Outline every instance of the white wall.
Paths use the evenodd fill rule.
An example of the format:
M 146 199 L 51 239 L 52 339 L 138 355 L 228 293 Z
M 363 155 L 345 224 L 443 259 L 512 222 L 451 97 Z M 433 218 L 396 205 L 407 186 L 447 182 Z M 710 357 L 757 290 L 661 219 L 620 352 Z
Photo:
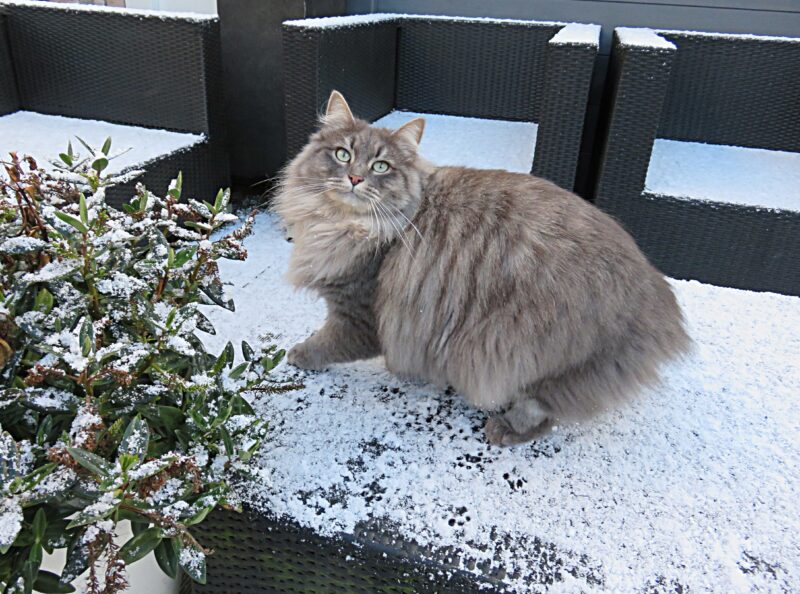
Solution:
M 128 577 L 130 586 L 125 594 L 178 594 L 178 582 L 167 577 L 159 567 L 152 552 L 145 558 L 131 565 L 128 569 Z M 43 569 L 60 574 L 66 560 L 66 549 L 59 549 L 52 555 L 45 554 L 42 565 Z M 119 533 L 115 542 L 120 546 L 132 537 L 129 521 L 124 521 L 119 524 Z M 85 592 L 88 570 L 73 583 L 77 592 Z
M 152 9 L 172 11 L 182 11 L 217 14 L 216 0 L 126 0 L 126 6 L 130 8 L 143 9 Z

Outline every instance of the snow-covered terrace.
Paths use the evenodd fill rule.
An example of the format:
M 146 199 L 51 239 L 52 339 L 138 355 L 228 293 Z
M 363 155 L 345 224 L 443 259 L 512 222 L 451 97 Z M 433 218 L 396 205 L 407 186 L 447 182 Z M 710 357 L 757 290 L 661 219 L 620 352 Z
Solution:
M 282 371 L 303 381 L 306 388 L 289 394 L 252 397 L 257 409 L 271 421 L 272 435 L 257 457 L 257 480 L 239 485 L 241 496 L 257 510 L 288 517 L 323 534 L 350 533 L 375 521 L 390 527 L 400 539 L 420 544 L 435 559 L 438 551 L 459 551 L 461 568 L 476 570 L 486 560 L 518 592 L 537 591 L 551 581 L 550 592 L 714 591 L 792 591 L 800 588 L 800 523 L 796 499 L 800 484 L 800 401 L 796 396 L 800 378 L 800 298 L 750 292 L 673 280 L 696 345 L 691 357 L 668 366 L 662 387 L 649 391 L 634 405 L 587 424 L 562 426 L 547 440 L 506 450 L 486 444 L 482 431 L 484 415 L 471 410 L 455 395 L 393 378 L 379 359 L 337 366 L 323 373 L 301 373 L 283 364 Z M 215 353 L 228 341 L 253 340 L 270 331 L 285 348 L 305 338 L 324 321 L 325 305 L 312 295 L 295 293 L 283 279 L 291 247 L 273 217 L 262 214 L 248 243 L 250 257 L 246 262 L 224 263 L 222 272 L 238 308 L 235 313 L 209 308 L 219 334 L 204 339 Z

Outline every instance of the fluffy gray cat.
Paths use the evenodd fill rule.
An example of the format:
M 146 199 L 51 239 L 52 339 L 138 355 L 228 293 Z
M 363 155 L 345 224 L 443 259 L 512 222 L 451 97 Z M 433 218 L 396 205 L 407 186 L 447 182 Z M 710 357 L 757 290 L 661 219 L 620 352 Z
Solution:
M 432 166 L 417 154 L 425 120 L 416 118 L 393 132 L 354 118 L 343 96 L 333 91 L 319 129 L 285 171 L 272 209 L 281 217 L 294 241 L 288 277 L 296 287 L 311 288 L 326 300 L 329 314 L 323 327 L 289 352 L 288 363 L 305 369 L 321 369 L 331 364 L 383 355 L 390 372 L 454 388 L 476 408 L 496 412 L 487 421 L 486 436 L 491 443 L 508 445 L 532 440 L 561 420 L 583 419 L 621 401 L 657 379 L 659 364 L 685 351 L 690 343 L 676 299 L 664 277 L 650 264 L 629 235 L 613 219 L 579 197 L 543 179 L 504 171 Z

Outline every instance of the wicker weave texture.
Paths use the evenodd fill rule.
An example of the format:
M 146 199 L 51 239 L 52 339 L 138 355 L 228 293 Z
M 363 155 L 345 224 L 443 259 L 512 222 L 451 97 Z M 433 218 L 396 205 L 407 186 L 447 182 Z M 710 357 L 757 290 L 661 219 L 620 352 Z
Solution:
M 610 77 L 613 90 L 608 128 L 596 195 L 597 205 L 621 220 L 653 263 L 670 276 L 695 279 L 719 285 L 800 295 L 800 212 L 781 211 L 723 203 L 692 200 L 666 196 L 652 196 L 643 191 L 654 139 L 661 134 L 688 140 L 784 149 L 796 146 L 797 132 L 776 131 L 776 122 L 796 127 L 800 93 L 791 101 L 778 90 L 772 98 L 765 97 L 770 92 L 749 86 L 756 77 L 749 69 L 755 63 L 768 70 L 763 80 L 780 81 L 793 89 L 797 86 L 797 60 L 787 60 L 787 43 L 800 49 L 800 41 L 719 38 L 701 35 L 670 36 L 678 51 L 648 47 L 624 47 L 615 42 Z M 727 86 L 724 92 L 707 88 L 715 83 L 695 80 L 705 72 L 707 79 Z M 723 64 L 734 70 L 723 77 L 714 70 Z M 753 98 L 751 112 L 747 114 L 745 98 L 749 92 Z M 742 88 L 731 90 L 739 71 Z M 772 51 L 775 61 L 763 58 Z M 698 64 L 690 63 L 697 56 Z
M 616 34 L 609 74 L 611 89 L 610 104 L 612 108 L 608 121 L 596 200 L 601 207 L 605 200 L 613 200 L 623 197 L 638 196 L 643 189 L 664 100 L 669 83 L 675 50 L 664 48 L 651 48 L 646 51 L 621 45 Z
M 0 115 L 10 113 L 19 109 L 19 100 L 17 92 L 17 88 L 7 30 L 7 19 L 4 13 L 0 11 Z
M 404 110 L 523 121 L 538 121 L 543 92 L 548 43 L 561 26 L 520 23 L 502 23 L 414 19 L 403 21 L 400 31 L 397 78 L 398 82 L 396 107 Z
M 605 208 L 622 221 L 635 237 L 638 244 L 656 266 L 672 277 L 697 280 L 712 284 L 750 290 L 768 291 L 800 296 L 800 216 L 796 213 L 784 211 L 772 211 L 726 204 L 686 200 L 663 196 L 651 196 L 646 194 L 632 199 L 622 199 L 605 203 Z
M 171 19 L 143 18 L 117 11 L 100 12 L 71 11 L 58 7 L 11 6 L 8 12 L 8 24 L 21 104 L 31 111 L 182 131 L 209 133 L 208 88 L 222 80 L 208 81 L 206 77 L 203 37 L 209 29 L 218 28 L 218 22 Z
M 695 36 L 684 34 L 662 34 L 678 47 L 672 70 L 672 80 L 667 92 L 658 137 L 798 152 L 800 148 L 800 41 Z
M 534 172 L 567 188 L 573 188 L 596 49 L 595 43 L 558 46 L 549 42 L 562 26 L 532 22 L 512 23 L 417 17 L 402 18 L 328 28 L 284 25 L 285 97 L 288 156 L 293 157 L 305 144 L 317 124 L 317 117 L 332 89 L 342 90 L 357 115 L 372 121 L 394 108 L 432 113 L 522 121 L 536 121 L 541 128 L 535 155 Z
M 339 592 L 344 593 L 430 594 L 437 593 L 503 592 L 502 588 L 470 574 L 446 570 L 436 565 L 419 562 L 411 563 L 391 549 L 359 544 L 346 540 L 322 537 L 293 523 L 252 514 L 236 514 L 217 510 L 196 528 L 200 542 L 216 551 L 207 558 L 208 583 L 204 585 L 193 584 L 183 575 L 181 586 L 181 594 L 235 594 L 290 593 L 314 594 Z
M 308 29 L 292 26 L 284 26 L 284 42 L 285 106 L 287 130 L 287 151 L 290 159 L 300 150 L 316 127 L 318 119 L 332 90 L 338 90 L 345 95 L 354 112 L 364 119 L 374 120 L 388 113 L 394 106 L 395 85 L 397 26 L 394 21 L 367 26 L 330 30 Z
M 596 48 L 590 46 L 549 43 L 547 49 L 547 62 L 542 94 L 536 147 L 532 173 L 549 180 L 564 188 L 573 188 L 577 168 L 589 92 L 596 54 Z

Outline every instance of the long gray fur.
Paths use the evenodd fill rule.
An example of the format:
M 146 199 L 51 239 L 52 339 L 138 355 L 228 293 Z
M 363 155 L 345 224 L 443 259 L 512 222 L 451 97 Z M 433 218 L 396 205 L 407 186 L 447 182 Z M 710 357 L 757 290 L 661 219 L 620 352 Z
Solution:
M 425 123 L 419 118 L 394 131 L 374 127 L 353 117 L 343 97 L 334 91 L 319 130 L 286 169 L 273 208 L 281 216 L 295 242 L 288 277 L 296 286 L 316 290 L 328 303 L 328 318 L 321 329 L 289 352 L 289 363 L 311 369 L 384 354 L 387 367 L 397 375 L 452 386 L 478 409 L 498 412 L 487 421 L 486 434 L 491 442 L 506 445 L 532 440 L 561 420 L 583 419 L 621 403 L 644 386 L 656 383 L 660 364 L 688 350 L 690 343 L 679 307 L 667 281 L 649 262 L 618 223 L 581 198 L 543 179 L 504 171 L 432 166 L 416 153 Z M 338 148 L 346 148 L 352 159 L 344 164 L 334 156 Z M 371 170 L 376 159 L 391 165 L 385 174 Z

